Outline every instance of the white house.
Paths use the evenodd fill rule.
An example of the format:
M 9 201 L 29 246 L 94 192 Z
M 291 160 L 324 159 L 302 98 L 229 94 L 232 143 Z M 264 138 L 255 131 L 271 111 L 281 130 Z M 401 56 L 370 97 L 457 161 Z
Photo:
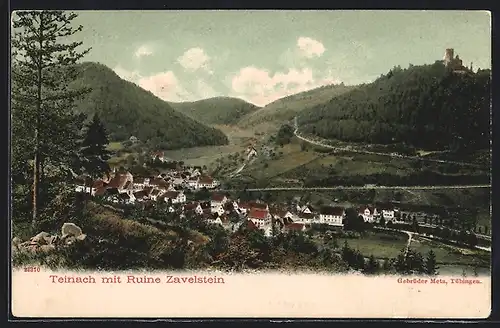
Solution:
M 252 157 L 257 156 L 257 152 L 254 147 L 248 147 L 247 152 L 247 160 L 250 160 Z
M 195 169 L 190 173 L 190 177 L 196 178 L 197 177 L 201 176 L 201 174 L 200 170 L 196 169 Z
M 211 206 L 211 213 L 218 213 L 219 216 L 223 215 L 225 212 L 224 206 L 220 204 L 216 206 Z
M 317 220 L 317 216 L 315 214 L 311 213 L 300 213 L 299 215 L 298 213 L 296 220 L 293 221 L 296 222 L 301 222 L 305 224 L 319 223 L 319 220 Z
M 307 214 L 311 214 L 313 213 L 310 207 L 306 205 L 302 208 L 302 209 L 300 213 Z
M 163 196 L 166 202 L 168 202 L 169 200 L 173 203 L 171 204 L 177 204 L 184 203 L 186 202 L 186 198 L 185 194 L 181 191 L 167 191 Z
M 344 208 L 340 207 L 325 206 L 320 209 L 319 218 L 319 222 L 322 223 L 335 226 L 343 227 L 343 221 L 345 213 L 345 212 Z
M 196 190 L 200 188 L 198 178 L 190 178 L 185 182 L 187 182 L 187 186 L 191 189 Z
M 393 222 L 395 215 L 394 206 L 390 204 L 386 204 L 380 207 L 382 216 L 387 223 L 388 220 L 392 220 Z
M 198 181 L 198 188 L 205 188 L 210 189 L 214 188 L 218 186 L 218 182 L 214 179 L 210 177 L 206 176 L 202 176 L 204 177 L 200 177 Z
M 265 237 L 272 237 L 273 230 L 272 225 L 272 223 L 267 223 L 260 227 L 260 229 L 262 229 Z
M 376 217 L 378 216 L 378 213 L 376 208 L 371 206 L 364 206 L 358 209 L 358 215 L 361 215 L 363 218 L 365 222 L 374 222 Z

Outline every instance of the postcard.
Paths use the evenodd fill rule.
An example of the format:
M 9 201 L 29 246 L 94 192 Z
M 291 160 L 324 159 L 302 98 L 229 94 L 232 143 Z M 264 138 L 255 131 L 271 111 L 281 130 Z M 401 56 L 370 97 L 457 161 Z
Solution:
M 278 11 L 225 10 L 215 11 L 25 11 L 11 13 L 11 187 L 12 195 L 11 240 L 12 316 L 18 318 L 329 318 L 478 319 L 491 315 L 491 15 L 485 11 Z

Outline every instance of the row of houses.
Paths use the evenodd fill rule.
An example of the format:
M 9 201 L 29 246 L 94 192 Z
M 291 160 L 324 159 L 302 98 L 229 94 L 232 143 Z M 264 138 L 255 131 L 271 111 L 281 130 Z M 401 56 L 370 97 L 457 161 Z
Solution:
M 313 224 L 324 224 L 341 229 L 344 227 L 344 222 L 346 214 L 346 208 L 338 206 L 322 206 L 318 210 L 309 205 L 299 205 L 289 208 L 285 206 L 274 204 L 269 205 L 261 201 L 241 202 L 238 200 L 231 200 L 225 195 L 213 193 L 209 202 L 195 202 L 184 205 L 182 213 L 190 211 L 198 215 L 205 216 L 209 223 L 219 224 L 225 227 L 231 226 L 229 217 L 233 214 L 242 219 L 253 228 L 259 229 L 263 230 L 265 235 L 271 235 L 273 227 L 283 231 L 303 231 Z M 397 209 L 390 205 L 385 205 L 378 210 L 372 206 L 363 206 L 358 209 L 358 215 L 364 218 L 364 222 L 375 222 L 383 218 L 388 221 L 395 221 Z
M 176 203 L 183 203 L 187 200 L 184 194 L 184 190 L 214 189 L 220 184 L 211 177 L 203 174 L 196 169 L 193 170 L 180 172 L 174 170 L 168 171 L 155 177 L 135 177 L 129 172 L 113 172 L 100 179 L 93 180 L 88 177 L 82 176 L 76 179 L 75 184 L 75 192 L 84 192 L 96 196 L 104 197 L 114 202 L 122 202 L 126 204 L 133 204 L 137 202 L 150 200 L 155 201 L 161 200 L 162 201 Z

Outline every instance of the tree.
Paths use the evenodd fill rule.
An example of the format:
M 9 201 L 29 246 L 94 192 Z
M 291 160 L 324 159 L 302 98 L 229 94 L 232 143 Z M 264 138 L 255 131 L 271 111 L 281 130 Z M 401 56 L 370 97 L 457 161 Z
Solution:
M 13 152 L 13 161 L 28 157 L 33 160 L 32 187 L 32 228 L 36 228 L 39 212 L 40 184 L 44 170 L 44 165 L 50 165 L 66 172 L 70 164 L 75 161 L 77 137 L 81 127 L 82 117 L 73 114 L 72 108 L 76 99 L 89 90 L 85 89 L 70 89 L 67 84 L 74 79 L 77 73 L 74 66 L 89 50 L 77 51 L 82 42 L 62 42 L 82 30 L 82 26 L 74 27 L 71 23 L 78 15 L 61 11 L 45 11 L 23 11 L 15 13 L 13 19 L 14 34 L 12 38 L 12 100 L 13 122 L 13 146 L 17 151 Z
M 375 255 L 371 255 L 369 258 L 368 262 L 364 271 L 365 273 L 369 274 L 373 274 L 377 272 L 379 268 L 378 262 L 377 261 L 374 256 Z
M 412 230 L 417 233 L 419 232 L 419 225 L 417 220 L 414 216 L 413 218 L 412 223 Z
M 106 131 L 99 118 L 98 114 L 96 112 L 91 122 L 89 122 L 86 128 L 85 138 L 83 140 L 81 146 L 82 164 L 84 172 L 88 174 L 92 178 L 96 179 L 102 175 L 110 172 L 110 167 L 107 161 L 110 157 L 110 152 L 105 148 L 109 143 Z
M 353 208 L 349 208 L 346 210 L 345 217 L 346 217 L 345 222 L 345 229 L 347 230 L 351 230 L 359 232 L 363 232 L 365 229 L 365 223 L 363 217 L 357 213 L 356 212 Z
M 437 270 L 440 269 L 437 267 L 436 256 L 433 250 L 431 249 L 428 253 L 426 257 L 424 266 L 425 270 L 425 273 L 429 275 L 436 275 L 438 274 Z

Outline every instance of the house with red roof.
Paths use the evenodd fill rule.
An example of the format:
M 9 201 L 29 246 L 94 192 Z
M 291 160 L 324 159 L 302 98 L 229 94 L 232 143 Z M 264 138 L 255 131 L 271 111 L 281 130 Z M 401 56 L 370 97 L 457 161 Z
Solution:
M 264 209 L 254 208 L 252 208 L 249 213 L 247 218 L 254 223 L 257 227 L 261 228 L 265 225 L 270 224 L 272 218 L 268 211 Z
M 109 182 L 106 187 L 109 189 L 116 188 L 120 193 L 127 192 L 132 186 L 133 179 L 131 175 L 125 174 L 115 174 L 115 175 Z
M 228 202 L 228 198 L 225 195 L 217 193 L 213 193 L 211 196 L 211 203 L 212 207 L 216 206 L 223 205 L 227 202 Z
M 198 188 L 201 189 L 201 188 L 212 189 L 218 186 L 218 182 L 214 179 L 212 177 L 206 176 L 200 176 L 198 180 Z

